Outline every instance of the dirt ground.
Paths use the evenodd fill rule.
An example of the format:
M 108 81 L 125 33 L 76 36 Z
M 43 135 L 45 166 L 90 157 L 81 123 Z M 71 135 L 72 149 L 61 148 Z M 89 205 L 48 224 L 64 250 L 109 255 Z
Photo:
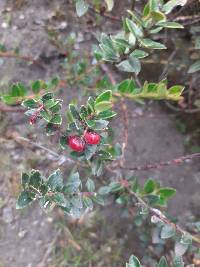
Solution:
M 4 116 L 0 115 L 0 164 L 1 168 L 0 177 L 0 267 L 39 267 L 48 248 L 56 234 L 54 224 L 55 214 L 46 215 L 36 205 L 23 212 L 15 211 L 15 198 L 17 194 L 19 181 L 19 175 L 22 170 L 33 167 L 38 168 L 45 172 L 46 169 L 56 166 L 53 158 L 42 151 L 18 144 L 13 141 L 6 142 L 3 137 L 9 132 L 17 131 L 23 136 L 30 136 L 37 138 L 32 128 L 27 125 L 23 114 L 8 114 Z M 36 79 L 48 79 L 57 74 L 63 75 L 60 65 L 59 51 L 49 40 L 46 29 L 47 25 L 53 27 L 65 35 L 74 30 L 83 39 L 78 45 L 80 49 L 94 37 L 87 33 L 83 33 L 84 22 L 79 20 L 73 16 L 73 10 L 63 1 L 52 1 L 44 0 L 24 1 L 24 4 L 17 6 L 17 1 L 0 0 L 0 42 L 5 44 L 8 50 L 12 50 L 19 46 L 21 54 L 30 56 L 43 62 L 44 68 L 34 64 L 30 65 L 25 62 L 14 59 L 2 59 L 0 66 L 0 87 L 12 81 L 21 81 L 25 82 Z M 164 108 L 164 104 L 150 103 L 145 108 L 128 101 L 128 105 L 133 112 L 143 116 L 129 118 L 129 143 L 126 153 L 126 166 L 144 165 L 147 163 L 160 161 L 182 156 L 185 152 L 184 142 L 185 138 L 176 128 L 176 117 Z M 181 217 L 193 215 L 199 216 L 199 208 L 200 198 L 199 194 L 200 184 L 200 160 L 193 161 L 189 161 L 181 166 L 174 166 L 148 172 L 135 173 L 143 180 L 148 177 L 152 177 L 162 181 L 164 185 L 175 187 L 178 195 L 170 202 L 170 213 Z M 121 139 L 122 122 L 114 121 L 113 124 L 118 133 L 117 139 Z M 53 19 L 55 10 L 62 10 L 63 14 L 59 20 Z M 67 103 L 73 95 L 67 91 Z M 149 113 L 153 113 L 155 117 L 148 117 Z M 39 142 L 43 141 L 38 135 Z M 106 215 L 108 221 L 112 220 Z M 129 251 L 135 250 L 133 246 Z

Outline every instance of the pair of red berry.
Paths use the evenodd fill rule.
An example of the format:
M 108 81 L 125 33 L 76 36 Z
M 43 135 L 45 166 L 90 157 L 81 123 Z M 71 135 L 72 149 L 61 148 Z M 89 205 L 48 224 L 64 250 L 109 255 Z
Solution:
M 85 149 L 86 144 L 92 145 L 96 145 L 99 144 L 100 140 L 100 135 L 94 132 L 91 132 L 89 131 L 84 134 L 83 138 L 79 136 L 75 135 L 73 136 L 69 136 L 67 139 L 68 144 L 71 149 L 78 152 L 83 152 Z

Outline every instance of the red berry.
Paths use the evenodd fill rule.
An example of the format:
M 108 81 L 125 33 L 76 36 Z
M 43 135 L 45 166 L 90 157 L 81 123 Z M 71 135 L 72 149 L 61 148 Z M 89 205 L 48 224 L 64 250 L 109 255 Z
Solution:
M 84 139 L 87 144 L 91 145 L 95 145 L 99 144 L 101 138 L 100 135 L 94 132 L 86 132 L 84 136 Z
M 68 144 L 71 149 L 78 152 L 83 152 L 85 148 L 85 142 L 81 137 L 77 136 L 69 136 L 68 139 Z

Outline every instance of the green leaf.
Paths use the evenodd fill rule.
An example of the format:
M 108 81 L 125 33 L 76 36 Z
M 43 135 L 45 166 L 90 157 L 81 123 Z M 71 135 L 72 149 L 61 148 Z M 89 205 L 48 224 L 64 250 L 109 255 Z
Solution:
M 70 104 L 69 105 L 69 109 L 74 120 L 75 119 L 80 119 L 79 113 L 78 112 L 75 106 L 76 105 Z
M 50 123 L 58 125 L 61 125 L 62 123 L 62 118 L 60 114 L 55 114 L 51 120 L 50 119 Z
M 161 231 L 161 235 L 160 233 L 162 239 L 167 239 L 174 236 L 176 232 L 175 229 L 171 226 L 166 224 L 166 225 L 163 226 Z
M 53 191 L 61 191 L 63 187 L 63 180 L 61 172 L 58 168 L 57 170 L 52 173 L 48 178 L 47 184 L 51 189 Z
M 146 57 L 149 55 L 148 53 L 142 50 L 137 49 L 135 50 L 131 53 L 131 57 L 132 56 L 139 59 L 141 58 L 145 58 Z
M 42 81 L 38 80 L 31 83 L 31 85 L 32 91 L 36 94 L 38 94 L 40 92 L 41 88 L 41 82 Z
M 27 173 L 22 173 L 21 181 L 23 188 L 27 187 L 25 186 L 29 184 L 30 177 L 29 176 Z
M 27 108 L 32 108 L 30 109 L 34 108 L 37 108 L 38 107 L 38 103 L 33 99 L 28 99 L 22 102 L 22 106 L 23 106 Z
M 101 101 L 103 102 L 95 103 L 95 111 L 98 113 L 105 111 L 111 108 L 112 108 L 112 102 L 108 101 Z
M 180 256 L 175 256 L 173 260 L 173 267 L 184 267 L 184 263 L 182 257 Z
M 30 193 L 25 191 L 22 191 L 19 196 L 16 203 L 16 209 L 22 209 L 28 206 L 33 200 L 30 196 Z
M 52 199 L 57 205 L 62 207 L 66 207 L 67 203 L 67 201 L 63 193 L 58 192 L 54 194 L 52 198 Z
M 154 21 L 158 22 L 159 21 L 165 21 L 166 19 L 166 18 L 165 14 L 159 11 L 151 11 L 151 17 L 152 17 Z
M 149 179 L 145 182 L 144 187 L 144 193 L 148 194 L 153 192 L 154 191 L 156 187 L 156 183 L 153 181 L 155 180 Z
M 125 72 L 132 72 L 137 74 L 139 73 L 141 69 L 141 65 L 140 61 L 136 58 L 132 56 L 130 56 L 128 60 L 125 60 L 119 63 L 117 66 L 118 69 Z
M 126 19 L 126 23 L 129 30 L 136 38 L 139 37 L 143 37 L 143 33 L 141 28 L 139 27 L 141 26 L 136 25 L 133 21 L 127 18 Z
M 99 188 L 98 193 L 101 195 L 106 195 L 110 193 L 111 189 L 109 186 L 103 186 Z
M 179 85 L 174 85 L 176 86 L 171 87 L 168 89 L 168 93 L 174 95 L 181 95 L 182 91 L 183 93 L 184 87 Z
M 19 83 L 15 84 L 13 84 L 11 88 L 11 93 L 9 94 L 13 97 L 17 97 L 24 96 L 26 94 L 27 90 L 27 89 L 23 84 Z
M 171 28 L 182 29 L 184 28 L 183 25 L 180 24 L 176 22 L 160 22 L 156 24 L 156 25 L 167 28 Z
M 54 95 L 53 93 L 47 93 L 43 95 L 41 99 L 44 104 L 45 104 L 46 101 L 50 99 L 53 99 Z
M 76 12 L 79 17 L 83 16 L 88 10 L 89 6 L 85 1 L 86 0 L 76 0 Z
M 92 198 L 86 197 L 88 196 L 83 196 L 83 199 L 82 199 L 85 206 L 88 208 L 92 209 L 93 207 L 93 203 L 91 199 Z
M 131 79 L 127 79 L 123 81 L 119 84 L 118 89 L 118 91 L 122 93 L 131 93 L 136 89 L 136 85 L 134 81 Z
M 158 267 L 168 267 L 168 265 L 165 257 L 163 256 L 162 256 L 158 264 Z
M 159 9 L 159 1 L 157 0 L 149 0 L 149 7 L 151 11 L 158 11 Z
M 48 123 L 45 128 L 46 131 L 46 135 L 49 136 L 54 135 L 57 130 L 58 130 L 57 126 L 51 123 Z
M 131 257 L 129 259 L 129 265 L 127 266 L 132 267 L 141 267 L 141 265 L 139 259 L 133 255 L 131 255 Z
M 88 178 L 86 183 L 86 187 L 89 192 L 94 192 L 95 190 L 95 185 L 93 180 L 89 178 Z
M 176 194 L 176 189 L 168 187 L 164 187 L 166 188 L 161 188 L 158 190 L 158 194 L 160 194 L 160 196 L 165 198 L 169 198 Z
M 57 106 L 58 101 L 53 100 L 55 99 L 50 99 L 46 101 L 45 102 L 45 108 L 48 109 L 49 109 L 55 106 L 56 104 Z
M 153 49 L 166 49 L 166 46 L 158 42 L 154 41 L 150 39 L 146 39 L 148 38 L 144 39 L 140 39 L 139 41 L 141 46 L 146 48 Z
M 107 111 L 100 112 L 98 115 L 99 118 L 103 120 L 110 119 L 116 116 L 117 114 L 117 113 L 110 110 L 105 110 Z
M 87 145 L 86 149 L 85 150 L 85 156 L 87 160 L 90 160 L 94 154 L 95 154 L 97 149 L 97 145 Z
M 98 103 L 105 101 L 110 101 L 112 96 L 112 91 L 110 90 L 108 90 L 102 93 L 97 97 L 95 101 L 95 105 Z
M 172 0 L 168 1 L 165 5 L 164 3 L 163 10 L 165 13 L 165 14 L 169 14 L 172 10 L 173 8 L 179 5 L 183 6 L 187 1 L 185 0 Z
M 188 71 L 188 73 L 193 73 L 199 71 L 200 71 L 200 60 L 197 61 L 191 65 Z
M 95 130 L 102 130 L 106 128 L 108 126 L 109 122 L 109 121 L 101 119 L 93 121 L 95 122 L 94 126 L 92 128 Z
M 67 141 L 67 137 L 65 136 L 61 136 L 59 140 L 59 143 L 62 149 L 67 149 L 68 148 Z
M 45 121 L 50 122 L 52 117 L 51 116 L 46 110 L 42 110 L 41 109 L 40 114 Z
M 148 2 L 144 7 L 143 12 L 143 16 L 146 17 L 149 15 L 151 10 L 150 11 L 150 6 Z
M 87 105 L 89 113 L 94 112 L 95 111 L 94 107 L 95 103 L 94 99 L 91 97 L 89 97 L 87 101 Z
M 39 188 L 43 181 L 40 173 L 38 170 L 32 170 L 30 175 L 30 179 L 29 184 L 30 185 L 37 189 L 38 188 Z
M 77 192 L 79 188 L 81 185 L 81 181 L 79 177 L 79 173 L 77 171 L 76 173 L 72 173 L 69 177 L 66 185 L 64 186 L 63 191 L 66 193 L 73 193 Z

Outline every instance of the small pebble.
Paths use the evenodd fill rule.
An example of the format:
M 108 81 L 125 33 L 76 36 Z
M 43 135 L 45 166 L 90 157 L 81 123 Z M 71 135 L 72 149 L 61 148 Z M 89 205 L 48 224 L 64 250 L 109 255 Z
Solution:
M 1 27 L 5 29 L 8 28 L 8 24 L 5 22 L 4 21 L 1 25 Z

